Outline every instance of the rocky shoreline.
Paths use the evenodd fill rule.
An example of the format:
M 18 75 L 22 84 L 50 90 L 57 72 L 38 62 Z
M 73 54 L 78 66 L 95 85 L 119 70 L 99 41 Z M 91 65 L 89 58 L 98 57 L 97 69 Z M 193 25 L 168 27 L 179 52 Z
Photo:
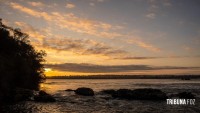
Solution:
M 155 88 L 138 88 L 133 90 L 129 89 L 112 89 L 92 90 L 95 88 L 82 87 L 74 89 L 59 90 L 55 93 L 52 93 L 47 90 L 43 91 L 35 91 L 23 89 L 18 89 L 18 93 L 15 98 L 19 100 L 12 104 L 7 104 L 0 107 L 0 112 L 5 112 L 12 113 L 17 111 L 22 112 L 56 112 L 61 113 L 70 112 L 87 113 L 91 112 L 98 113 L 104 112 L 105 113 L 114 113 L 118 112 L 123 113 L 132 113 L 132 112 L 136 113 L 140 112 L 141 113 L 148 113 L 161 111 L 157 113 L 169 113 L 170 111 L 174 113 L 179 113 L 187 109 L 186 111 L 193 111 L 190 113 L 199 113 L 199 102 L 196 102 L 196 105 L 187 106 L 187 108 L 183 106 L 172 106 L 166 104 L 166 98 L 193 98 L 192 95 L 198 101 L 199 97 L 199 93 L 196 93 L 192 91 L 184 90 L 179 91 L 175 90 L 165 91 L 164 89 L 160 90 Z
M 170 94 L 168 94 L 159 89 L 145 88 L 141 88 L 139 89 L 132 90 L 128 89 L 117 89 L 119 90 L 109 89 L 100 91 L 99 93 L 110 95 L 114 99 L 119 99 L 136 100 L 166 100 L 168 98 L 187 98 L 194 99 L 195 97 L 195 95 L 193 93 L 189 92 L 182 92 Z M 71 91 L 76 93 L 74 94 L 85 96 L 94 96 L 95 94 L 93 90 L 94 89 L 83 87 L 79 88 L 75 89 L 77 90 L 68 89 L 64 91 L 71 92 Z
M 145 88 L 137 89 L 133 90 L 127 89 L 117 89 L 119 90 L 110 89 L 99 91 L 101 92 L 94 92 L 93 89 L 85 87 L 81 87 L 74 90 L 72 89 L 67 89 L 64 91 L 69 92 L 74 92 L 75 95 L 86 96 L 94 96 L 95 94 L 96 93 L 100 93 L 103 95 L 108 95 L 108 98 L 105 98 L 105 100 L 112 99 L 138 100 L 158 101 L 162 101 L 167 99 L 168 98 L 185 98 L 194 99 L 195 97 L 195 95 L 193 93 L 189 92 L 182 92 L 170 94 L 168 94 L 159 89 Z M 42 90 L 40 91 L 36 91 L 25 89 L 19 88 L 15 89 L 13 96 L 10 98 L 7 97 L 8 102 L 16 103 L 22 101 L 27 101 L 44 102 L 56 102 L 56 98 L 52 95 L 49 94 Z

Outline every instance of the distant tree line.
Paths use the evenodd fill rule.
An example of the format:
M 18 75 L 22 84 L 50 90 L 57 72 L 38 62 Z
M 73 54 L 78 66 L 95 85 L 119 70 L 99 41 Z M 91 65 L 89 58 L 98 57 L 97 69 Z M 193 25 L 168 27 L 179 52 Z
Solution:
M 200 75 L 72 75 L 74 76 L 70 75 L 72 76 L 50 76 L 46 78 L 51 79 L 189 79 L 187 78 L 192 79 L 200 79 Z
M 2 19 L 0 19 L 0 101 L 1 101 L 7 97 L 12 97 L 13 92 L 15 88 L 22 88 L 34 90 L 38 90 L 39 88 L 39 83 L 40 83 L 45 79 L 44 70 L 42 62 L 44 62 L 44 56 L 46 55 L 44 51 L 39 51 L 35 50 L 33 46 L 30 43 L 28 39 L 28 34 L 24 33 L 19 29 L 15 29 L 6 25 L 2 24 Z

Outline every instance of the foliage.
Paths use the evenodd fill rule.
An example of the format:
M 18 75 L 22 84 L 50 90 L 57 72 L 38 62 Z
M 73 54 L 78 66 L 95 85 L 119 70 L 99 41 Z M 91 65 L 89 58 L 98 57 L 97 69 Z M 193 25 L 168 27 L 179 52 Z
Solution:
M 14 29 L 3 24 L 0 19 L 0 98 L 3 94 L 4 95 L 13 89 L 20 87 L 21 88 L 31 89 L 38 90 L 39 88 L 39 83 L 40 83 L 45 79 L 43 63 L 45 60 L 44 61 L 44 56 L 46 55 L 44 51 L 36 51 L 32 45 L 30 43 L 28 39 L 28 35 L 20 31 L 20 29 Z

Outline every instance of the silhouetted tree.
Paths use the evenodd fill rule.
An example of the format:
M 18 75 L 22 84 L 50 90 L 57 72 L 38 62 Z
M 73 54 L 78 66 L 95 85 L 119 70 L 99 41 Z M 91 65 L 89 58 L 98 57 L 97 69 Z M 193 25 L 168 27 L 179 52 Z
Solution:
M 42 62 L 44 62 L 44 56 L 46 55 L 44 51 L 36 51 L 32 45 L 30 43 L 28 39 L 28 35 L 27 34 L 20 31 L 20 29 L 14 29 L 5 25 L 2 23 L 2 19 L 0 19 L 0 102 L 2 97 L 8 96 L 10 95 L 12 90 L 19 87 L 19 88 L 23 88 L 37 90 L 39 89 L 39 83 L 40 83 L 45 79 L 44 70 Z

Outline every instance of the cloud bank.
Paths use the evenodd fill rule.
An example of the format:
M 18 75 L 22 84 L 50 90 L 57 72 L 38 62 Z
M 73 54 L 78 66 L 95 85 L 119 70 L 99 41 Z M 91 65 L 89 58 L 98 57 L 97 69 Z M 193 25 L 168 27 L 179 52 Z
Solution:
M 50 68 L 61 71 L 77 72 L 88 73 L 106 73 L 121 72 L 125 72 L 140 71 L 157 70 L 174 69 L 199 69 L 200 67 L 183 67 L 167 66 L 157 66 L 141 65 L 101 65 L 89 64 L 81 63 L 83 64 L 69 63 L 64 63 L 62 64 L 46 64 L 45 66 L 46 68 Z

